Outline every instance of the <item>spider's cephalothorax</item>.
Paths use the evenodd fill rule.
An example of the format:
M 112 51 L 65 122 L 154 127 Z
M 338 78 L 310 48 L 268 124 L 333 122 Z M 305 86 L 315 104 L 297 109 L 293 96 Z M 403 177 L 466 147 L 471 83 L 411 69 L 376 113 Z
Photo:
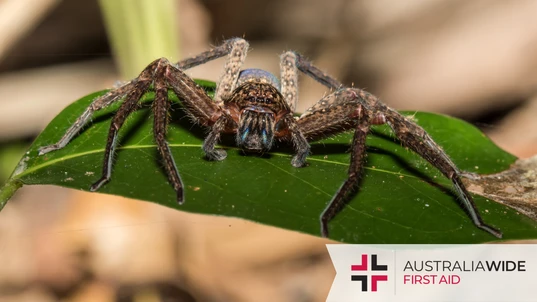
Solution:
M 230 98 L 224 101 L 225 105 L 234 119 L 238 126 L 236 132 L 236 141 L 239 146 L 252 151 L 270 150 L 274 139 L 276 126 L 281 127 L 283 117 L 291 114 L 291 110 L 274 83 L 269 83 L 256 79 L 252 79 L 235 89 Z
M 243 39 L 236 38 L 194 57 L 172 64 L 163 58 L 154 61 L 141 72 L 140 76 L 94 100 L 57 143 L 40 148 L 39 154 L 61 149 L 89 122 L 93 113 L 119 100 L 124 100 L 112 121 L 105 150 L 102 177 L 90 187 L 93 192 L 110 180 L 113 154 L 116 148 L 118 131 L 130 113 L 134 112 L 142 96 L 153 86 L 156 95 L 153 104 L 154 118 L 154 137 L 170 182 L 176 191 L 179 204 L 184 202 L 183 183 L 165 138 L 166 134 L 170 104 L 168 93 L 169 88 L 181 99 L 186 111 L 193 120 L 210 129 L 203 145 L 203 150 L 209 160 L 222 160 L 226 158 L 226 151 L 215 148 L 222 133 L 235 134 L 237 145 L 246 150 L 258 151 L 269 150 L 275 139 L 291 142 L 296 152 L 290 163 L 296 167 L 304 167 L 310 147 L 308 142 L 349 130 L 354 130 L 348 176 L 320 216 L 321 234 L 328 237 L 328 223 L 342 208 L 359 183 L 365 158 L 365 144 L 371 125 L 388 124 L 402 144 L 420 155 L 450 179 L 464 207 L 475 225 L 497 237 L 502 237 L 502 232 L 484 223 L 470 194 L 461 181 L 461 172 L 424 129 L 387 106 L 374 96 L 361 89 L 344 87 L 340 82 L 320 70 L 295 52 L 285 52 L 280 58 L 280 80 L 268 72 L 257 69 L 241 70 L 248 50 L 248 43 Z M 297 78 L 299 70 L 334 91 L 327 95 L 298 118 L 292 117 L 298 100 Z M 184 70 L 227 55 L 224 71 L 218 83 L 213 99 L 186 74 Z

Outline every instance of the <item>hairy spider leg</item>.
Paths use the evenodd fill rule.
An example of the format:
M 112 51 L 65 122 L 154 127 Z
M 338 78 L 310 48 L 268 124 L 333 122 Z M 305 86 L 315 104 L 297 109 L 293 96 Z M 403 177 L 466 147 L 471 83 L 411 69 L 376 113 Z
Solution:
M 370 124 L 382 124 L 387 123 L 392 129 L 401 143 L 423 157 L 444 175 L 452 181 L 458 196 L 462 201 L 465 209 L 476 226 L 501 239 L 502 234 L 498 229 L 484 223 L 471 196 L 462 183 L 460 177 L 461 173 L 443 150 L 432 139 L 425 130 L 396 111 L 383 104 L 379 99 L 363 90 L 352 88 L 342 88 L 322 98 L 319 102 L 307 110 L 297 121 L 301 130 L 309 141 L 332 135 L 352 128 L 354 124 L 360 126 L 364 117 L 369 117 Z M 360 178 L 355 175 L 357 170 L 355 165 L 363 165 L 363 157 L 353 157 L 357 149 L 362 149 L 361 145 L 353 142 L 351 154 L 351 162 L 348 173 L 348 178 L 338 191 L 335 196 L 329 203 L 321 216 L 321 232 L 328 237 L 327 223 L 339 212 L 346 202 L 346 196 L 351 193 L 358 184 Z M 352 185 L 347 184 L 350 178 Z M 355 163 L 358 158 L 359 162 Z
M 499 238 L 503 237 L 501 231 L 484 223 L 471 196 L 463 184 L 461 178 L 462 174 L 444 151 L 434 141 L 423 128 L 410 121 L 396 111 L 389 108 L 372 95 L 360 89 L 348 88 L 343 88 L 341 83 L 316 67 L 298 53 L 294 53 L 296 57 L 296 64 L 298 69 L 322 84 L 332 89 L 337 89 L 334 93 L 325 97 L 306 111 L 298 120 L 299 127 L 309 141 L 317 139 L 350 129 L 350 125 L 354 124 L 361 125 L 360 117 L 363 113 L 371 118 L 370 124 L 382 124 L 387 123 L 392 129 L 402 144 L 408 147 L 428 161 L 451 181 L 459 198 L 474 224 L 479 228 Z M 363 157 L 353 157 L 356 148 L 360 149 L 360 145 L 356 143 L 356 131 L 355 133 L 348 178 L 338 191 L 321 215 L 321 227 L 323 236 L 328 236 L 327 224 L 341 209 L 344 204 L 346 195 L 353 191 L 359 182 L 359 177 L 353 176 L 356 172 L 353 162 L 358 158 L 360 166 L 364 164 Z M 337 123 L 336 115 L 340 118 L 347 116 Z M 349 186 L 349 178 L 354 184 Z M 349 104 L 355 108 L 348 108 Z
M 184 186 L 168 143 L 166 140 L 166 136 L 168 124 L 168 114 L 171 104 L 168 98 L 168 86 L 165 74 L 171 64 L 165 62 L 161 68 L 158 68 L 155 74 L 154 86 L 155 90 L 155 98 L 153 104 L 154 123 L 153 128 L 154 138 L 169 180 L 176 192 L 176 199 L 179 204 L 184 203 Z
M 295 52 L 296 58 L 296 62 L 298 69 L 318 82 L 334 90 L 341 88 L 343 85 L 342 83 L 313 65 L 311 62 L 305 59 L 299 54 Z
M 119 100 L 123 99 L 127 93 L 133 89 L 134 85 L 134 81 L 131 81 L 124 84 L 118 88 L 110 91 L 94 100 L 67 130 L 57 143 L 39 148 L 38 155 L 42 155 L 52 151 L 58 150 L 64 148 L 73 138 L 91 119 L 93 113 L 106 107 Z
M 373 109 L 378 112 L 382 112 L 385 117 L 387 124 L 391 127 L 402 144 L 415 152 L 425 159 L 440 171 L 445 176 L 451 180 L 458 196 L 467 212 L 475 225 L 479 228 L 499 238 L 502 238 L 502 232 L 495 228 L 485 223 L 481 217 L 473 199 L 462 182 L 461 177 L 461 172 L 442 149 L 430 136 L 425 130 L 396 111 L 386 106 L 378 101 L 375 101 Z M 370 96 L 372 99 L 376 97 Z
M 227 155 L 225 150 L 215 149 L 215 146 L 220 138 L 220 134 L 224 129 L 227 124 L 233 122 L 232 118 L 206 94 L 204 90 L 200 87 L 189 77 L 180 70 L 171 65 L 166 76 L 168 83 L 174 92 L 179 98 L 183 99 L 183 103 L 186 108 L 186 112 L 195 120 L 206 126 L 213 126 L 205 140 L 202 148 L 209 160 L 221 160 L 225 159 Z
M 186 104 L 188 108 L 187 112 L 193 117 L 193 120 L 200 120 L 200 116 L 203 124 L 213 126 L 208 135 L 205 139 L 202 147 L 208 159 L 219 161 L 225 159 L 227 156 L 226 150 L 214 149 L 220 138 L 220 134 L 225 130 L 226 125 L 233 122 L 232 118 L 220 110 L 215 114 L 208 116 L 207 112 L 213 112 L 216 110 L 209 108 L 205 108 L 207 105 L 207 101 L 197 101 L 196 98 L 206 98 L 206 94 L 200 91 L 196 92 L 190 91 L 195 83 L 187 76 L 173 71 L 172 75 L 168 76 L 168 81 L 175 93 L 180 97 L 184 99 L 192 99 L 192 101 Z M 214 98 L 214 102 L 220 109 L 223 105 L 225 99 L 229 98 L 238 85 L 238 81 L 242 67 L 246 57 L 249 45 L 246 40 L 239 38 L 226 40 L 222 46 L 216 48 L 220 50 L 211 52 L 207 55 L 200 55 L 182 64 L 178 64 L 179 67 L 184 66 L 190 67 L 207 62 L 208 60 L 228 55 L 225 62 L 223 71 L 216 89 Z M 208 123 L 203 123 L 204 119 Z
M 121 86 L 111 90 L 104 95 L 97 98 L 93 101 L 69 128 L 57 143 L 39 148 L 38 154 L 42 155 L 52 151 L 58 150 L 64 148 L 74 137 L 91 119 L 93 113 L 102 109 L 124 98 L 128 92 L 132 90 L 136 79 L 122 84 Z M 178 68 L 185 70 L 224 56 L 230 53 L 236 40 L 240 40 L 245 41 L 242 39 L 231 39 L 226 41 L 221 45 L 206 51 L 194 57 L 188 58 L 181 61 L 176 64 Z M 156 61 L 151 64 L 156 64 Z
M 174 66 L 166 58 L 161 58 L 150 64 L 140 75 L 133 89 L 140 93 L 136 95 L 137 99 L 132 101 L 134 105 L 149 88 L 149 84 L 153 83 L 156 94 L 153 104 L 154 118 L 154 137 L 169 180 L 176 192 L 178 204 L 182 204 L 184 200 L 184 187 L 178 170 L 166 139 L 167 126 L 170 103 L 167 97 L 168 86 L 181 98 L 188 114 L 204 125 L 212 125 L 223 113 L 221 108 L 215 104 L 205 91 L 181 70 Z M 131 107 L 130 93 L 125 102 L 119 109 L 114 117 L 105 151 L 105 158 L 102 178 L 91 187 L 92 192 L 98 189 L 111 178 L 112 158 L 117 140 L 117 132 L 129 114 L 135 110 L 137 106 Z
M 225 41 L 220 45 L 212 48 L 197 55 L 180 61 L 175 64 L 176 67 L 182 70 L 186 70 L 200 65 L 208 62 L 225 56 L 229 54 L 231 50 L 236 39 L 230 39 Z
M 208 159 L 214 161 L 219 161 L 224 160 L 227 156 L 226 151 L 221 149 L 215 149 L 215 147 L 218 142 L 220 138 L 220 134 L 224 131 L 226 124 L 229 120 L 226 115 L 222 115 L 215 123 L 211 129 L 209 133 L 205 139 L 202 147 Z
M 234 38 L 225 41 L 223 44 L 194 57 L 183 60 L 177 63 L 176 67 L 182 70 L 185 70 L 208 62 L 221 57 L 228 56 L 224 65 L 224 69 L 218 83 L 215 94 L 214 100 L 220 107 L 223 103 L 223 100 L 229 97 L 231 93 L 237 88 L 237 82 L 241 68 L 245 60 L 248 51 L 249 43 L 245 40 L 241 38 Z
M 285 51 L 280 57 L 281 88 L 281 92 L 294 113 L 298 102 L 298 72 L 299 70 L 312 78 L 318 82 L 333 90 L 336 90 L 344 86 L 343 84 L 315 66 L 309 61 L 305 59 L 298 53 L 294 51 Z
M 142 74 L 135 83 L 134 90 L 128 93 L 127 97 L 114 116 L 110 127 L 104 157 L 102 174 L 101 178 L 90 187 L 90 191 L 96 191 L 104 184 L 110 180 L 112 170 L 113 158 L 117 144 L 118 133 L 128 116 L 137 109 L 137 105 L 139 100 L 149 87 L 152 81 L 150 77 L 150 74 L 154 66 L 150 65 Z
M 190 109 L 186 111 L 193 117 L 193 120 L 199 120 L 202 116 L 202 124 L 213 126 L 205 140 L 202 148 L 209 160 L 221 160 L 226 159 L 227 155 L 226 150 L 214 149 L 220 138 L 220 134 L 225 128 L 226 124 L 233 121 L 228 115 L 218 111 L 218 115 L 209 116 L 205 113 L 216 111 L 211 108 L 208 111 L 206 100 L 200 102 L 195 99 L 206 98 L 205 93 L 188 91 L 195 85 L 191 79 L 185 75 L 178 75 L 177 71 L 173 71 L 172 75 L 168 76 L 168 81 L 175 93 L 183 99 L 194 99 L 186 105 Z M 228 39 L 221 45 L 210 50 L 195 57 L 181 61 L 176 65 L 180 69 L 190 68 L 227 55 L 223 71 L 215 92 L 214 101 L 218 107 L 222 107 L 224 99 L 229 98 L 232 92 L 236 89 L 239 76 L 246 57 L 249 45 L 246 40 L 240 38 Z
M 244 62 L 246 57 L 249 45 L 247 41 L 239 38 L 231 39 L 231 48 L 224 64 L 224 69 L 217 86 L 214 99 L 218 106 L 222 106 L 225 99 L 228 99 L 237 87 L 237 82 Z
M 156 97 L 154 102 L 155 118 L 154 132 L 156 142 L 164 164 L 169 179 L 177 193 L 177 199 L 179 203 L 183 203 L 183 185 L 178 171 L 165 138 L 167 123 L 167 114 L 170 105 L 167 96 L 167 80 L 176 94 L 183 99 L 188 114 L 202 124 L 210 126 L 223 114 L 221 108 L 214 103 L 198 85 L 178 68 L 185 69 L 193 67 L 224 56 L 229 54 L 231 59 L 222 77 L 225 83 L 233 83 L 222 88 L 223 92 L 217 93 L 220 97 L 228 88 L 234 89 L 238 73 L 247 51 L 248 43 L 242 39 L 229 39 L 219 46 L 204 52 L 197 56 L 183 60 L 172 66 L 165 58 L 156 60 L 146 67 L 138 77 L 94 100 L 77 119 L 56 144 L 39 148 L 39 155 L 60 149 L 66 146 L 73 138 L 91 119 L 94 112 L 102 109 L 119 100 L 126 99 L 114 116 L 109 132 L 105 154 L 102 177 L 89 188 L 94 191 L 110 180 L 113 156 L 117 143 L 117 137 L 119 129 L 129 114 L 136 110 L 138 101 L 149 88 L 152 82 L 155 82 Z M 231 55 L 234 51 L 243 54 L 238 57 Z
M 297 59 L 297 55 L 292 51 L 288 51 L 283 53 L 280 57 L 280 86 L 281 86 L 280 90 L 286 101 L 293 112 L 295 112 L 297 106 L 298 100 L 298 71 L 296 63 Z
M 217 129 L 221 131 L 223 126 L 231 119 L 206 93 L 206 92 L 181 70 L 165 61 L 165 59 L 161 59 L 164 66 L 161 71 L 156 72 L 155 81 L 155 88 L 157 93 L 154 104 L 154 112 L 155 116 L 154 127 L 154 135 L 169 179 L 177 194 L 177 200 L 180 205 L 184 202 L 184 196 L 183 183 L 165 137 L 167 126 L 167 116 L 170 104 L 167 98 L 167 91 L 169 86 L 182 101 L 187 113 L 196 121 L 205 126 L 213 126 L 213 132 Z M 214 139 L 213 149 L 219 136 L 219 132 L 215 137 L 208 136 L 205 141 L 203 149 L 207 152 L 207 140 Z M 225 150 L 214 150 L 215 156 L 226 156 Z
M 320 216 L 321 228 L 321 233 L 323 237 L 329 237 L 328 222 L 335 217 L 336 214 L 340 212 L 346 203 L 348 195 L 354 191 L 359 183 L 363 173 L 363 168 L 366 155 L 366 139 L 370 129 L 370 123 L 367 116 L 357 122 L 356 125 L 351 147 L 350 162 L 348 172 L 348 177 L 340 187 Z
M 365 143 L 369 128 L 373 121 L 374 117 L 364 110 L 362 105 L 357 98 L 355 92 L 350 89 L 339 89 L 332 93 L 325 96 L 316 104 L 308 109 L 297 121 L 298 127 L 308 141 L 313 141 L 345 131 L 354 129 L 354 135 L 351 147 L 351 155 L 347 178 L 340 187 L 325 208 L 320 217 L 320 223 L 321 233 L 323 237 L 329 237 L 328 224 L 347 203 L 349 195 L 354 192 L 358 185 L 361 178 L 365 157 L 367 156 Z
M 296 153 L 294 157 L 292 158 L 291 163 L 294 167 L 303 167 L 307 165 L 306 159 L 309 154 L 310 150 L 310 146 L 308 141 L 300 129 L 296 119 L 290 114 L 284 118 L 284 122 L 288 125 L 288 127 L 293 145 Z

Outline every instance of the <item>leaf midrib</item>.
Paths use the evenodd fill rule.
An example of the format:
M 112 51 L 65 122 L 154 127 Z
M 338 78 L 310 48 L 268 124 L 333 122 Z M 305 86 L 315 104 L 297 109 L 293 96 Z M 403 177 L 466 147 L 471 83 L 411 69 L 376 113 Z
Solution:
M 96 149 L 79 153 L 63 156 L 59 158 L 48 160 L 39 165 L 35 165 L 27 169 L 16 175 L 13 179 L 20 179 L 25 176 L 41 169 L 57 163 L 87 155 L 104 152 L 104 147 L 99 149 Z M 399 172 L 395 172 L 387 170 L 370 167 L 364 167 L 364 169 L 389 174 L 400 176 L 410 177 L 418 179 L 420 178 L 410 174 L 404 174 Z M 118 147 L 116 150 L 139 149 L 156 148 L 157 146 L 153 144 L 147 145 L 135 145 Z M 348 167 L 349 163 L 344 163 L 323 159 L 313 158 L 311 157 L 307 160 L 324 163 L 339 165 Z M 202 148 L 202 144 L 169 144 L 170 147 L 185 148 Z M 269 154 L 282 157 L 290 157 L 289 154 L 274 152 L 268 152 Z M 219 146 L 228 150 L 241 150 L 237 147 Z

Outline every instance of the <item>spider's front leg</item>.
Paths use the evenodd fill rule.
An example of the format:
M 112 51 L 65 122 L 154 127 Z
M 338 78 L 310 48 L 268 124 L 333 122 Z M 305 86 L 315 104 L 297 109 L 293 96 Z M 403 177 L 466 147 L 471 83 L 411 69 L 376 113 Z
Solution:
M 215 149 L 215 147 L 218 142 L 220 138 L 220 134 L 225 130 L 227 124 L 231 121 L 226 115 L 222 115 L 215 123 L 212 127 L 210 132 L 204 141 L 202 148 L 206 155 L 207 159 L 214 161 L 219 161 L 224 160 L 227 156 L 226 151 L 221 149 Z
M 215 93 L 214 101 L 217 106 L 221 108 L 224 106 L 224 101 L 230 98 L 233 92 L 237 87 L 241 69 L 246 57 L 249 45 L 246 40 L 237 38 L 230 40 L 230 45 L 224 68 L 217 86 Z M 220 149 L 214 149 L 219 140 L 221 133 L 227 129 L 236 126 L 232 118 L 225 112 L 220 112 L 218 116 L 212 116 L 211 119 L 212 122 L 211 129 L 203 144 L 202 148 L 206 155 L 207 159 L 214 161 L 219 161 L 224 160 L 227 156 L 226 150 Z

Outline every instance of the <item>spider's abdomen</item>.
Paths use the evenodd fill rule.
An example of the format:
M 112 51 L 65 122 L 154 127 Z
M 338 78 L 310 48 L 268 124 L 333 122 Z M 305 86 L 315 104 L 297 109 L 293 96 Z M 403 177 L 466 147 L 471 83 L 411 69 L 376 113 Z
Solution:
M 237 82 L 237 86 L 240 86 L 247 82 L 251 83 L 255 82 L 256 83 L 262 83 L 271 85 L 275 87 L 280 92 L 280 82 L 276 76 L 269 72 L 265 70 L 259 69 L 245 69 L 240 72 L 239 77 Z

